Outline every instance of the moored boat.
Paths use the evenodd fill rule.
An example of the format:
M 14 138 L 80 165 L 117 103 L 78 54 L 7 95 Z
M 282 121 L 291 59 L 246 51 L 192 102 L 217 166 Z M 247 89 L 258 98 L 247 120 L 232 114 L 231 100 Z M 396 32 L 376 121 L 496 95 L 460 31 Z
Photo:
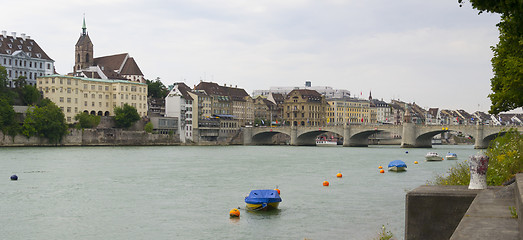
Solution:
M 248 209 L 253 210 L 265 210 L 276 209 L 278 208 L 279 204 L 282 200 L 277 191 L 278 190 L 273 190 L 267 189 L 265 190 L 252 190 L 249 195 L 245 198 L 246 206 Z
M 457 158 L 458 158 L 456 153 L 450 153 L 450 152 L 446 154 L 446 159 L 449 160 L 457 160 Z
M 394 160 L 389 163 L 388 168 L 389 171 L 395 171 L 397 172 L 406 171 L 407 166 L 406 163 L 400 160 Z
M 426 161 L 442 161 L 443 159 L 438 153 L 434 152 L 429 152 L 425 155 Z
M 317 138 L 316 141 L 316 146 L 337 146 L 337 139 L 333 138 Z

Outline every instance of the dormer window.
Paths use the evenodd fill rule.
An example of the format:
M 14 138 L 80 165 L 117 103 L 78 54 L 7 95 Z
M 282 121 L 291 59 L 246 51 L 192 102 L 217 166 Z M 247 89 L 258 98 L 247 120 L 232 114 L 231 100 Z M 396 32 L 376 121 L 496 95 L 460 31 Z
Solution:
M 8 44 L 8 47 L 11 48 L 12 48 L 12 44 Z
M 33 41 L 31 41 L 30 44 L 33 45 Z
M 41 54 L 39 53 L 36 54 L 37 58 L 41 58 Z
M 22 45 L 18 45 L 18 49 L 21 50 L 22 49 Z
M 11 50 L 6 50 L 7 54 L 11 54 Z
M 13 42 L 15 41 L 11 38 L 10 41 Z
M 29 51 L 32 51 L 32 47 L 30 46 L 27 47 Z

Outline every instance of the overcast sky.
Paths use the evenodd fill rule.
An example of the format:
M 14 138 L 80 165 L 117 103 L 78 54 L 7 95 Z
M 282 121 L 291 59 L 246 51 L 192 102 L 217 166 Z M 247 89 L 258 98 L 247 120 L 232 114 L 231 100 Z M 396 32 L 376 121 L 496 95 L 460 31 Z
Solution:
M 484 13 L 480 15 L 468 3 L 460 8 L 456 0 L 364 0 L 263 0 L 259 1 L 217 0 L 165 1 L 161 0 L 92 0 L 88 1 L 66 0 L 3 1 L 2 8 L 10 10 L 0 13 L 0 30 L 27 34 L 33 38 L 55 62 L 57 73 L 66 74 L 72 71 L 74 63 L 74 46 L 80 35 L 84 12 L 89 35 L 94 45 L 94 57 L 128 52 L 135 59 L 147 79 L 160 78 L 165 85 L 183 81 L 191 87 L 202 80 L 244 88 L 251 95 L 253 90 L 282 86 L 304 86 L 305 81 L 310 80 L 313 86 L 326 86 L 349 90 L 354 96 L 367 98 L 371 90 L 373 97 L 387 101 L 394 99 L 415 103 L 425 108 L 434 107 L 453 109 L 464 109 L 470 112 L 489 109 L 490 79 L 493 75 L 490 60 L 493 56 L 490 46 L 497 44 L 499 15 Z

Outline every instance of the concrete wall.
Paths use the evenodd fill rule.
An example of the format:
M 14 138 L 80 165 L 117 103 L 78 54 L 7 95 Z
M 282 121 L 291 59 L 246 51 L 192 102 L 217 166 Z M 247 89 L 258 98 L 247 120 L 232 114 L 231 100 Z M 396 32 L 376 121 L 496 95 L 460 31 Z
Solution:
M 406 197 L 405 228 L 405 240 L 422 239 L 429 239 L 438 240 L 436 239 L 446 240 L 450 238 L 472 202 L 480 190 L 469 190 L 467 186 L 435 186 L 423 185 L 407 193 Z
M 177 135 L 159 134 L 151 134 L 144 131 L 130 131 L 119 129 L 114 129 L 87 129 L 81 130 L 73 129 L 69 129 L 70 133 L 64 137 L 61 143 L 57 144 L 50 144 L 47 139 L 35 137 L 28 138 L 19 134 L 13 138 L 3 134 L 0 130 L 0 146 L 72 146 L 111 146 L 115 145 L 128 146 L 169 145 L 177 145 L 181 144 Z

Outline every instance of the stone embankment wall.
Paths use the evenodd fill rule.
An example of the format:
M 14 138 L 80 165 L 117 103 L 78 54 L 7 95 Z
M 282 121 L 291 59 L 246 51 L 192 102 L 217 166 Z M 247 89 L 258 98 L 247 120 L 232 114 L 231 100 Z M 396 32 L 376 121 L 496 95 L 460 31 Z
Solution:
M 128 131 L 120 129 L 86 129 L 82 130 L 74 129 L 69 129 L 69 133 L 63 139 L 61 143 L 55 144 L 51 144 L 46 138 L 32 137 L 28 138 L 24 136 L 20 135 L 13 137 L 5 135 L 0 131 L 0 146 L 140 146 L 163 145 L 180 145 L 180 141 L 178 135 L 158 134 L 147 133 L 144 131 Z

